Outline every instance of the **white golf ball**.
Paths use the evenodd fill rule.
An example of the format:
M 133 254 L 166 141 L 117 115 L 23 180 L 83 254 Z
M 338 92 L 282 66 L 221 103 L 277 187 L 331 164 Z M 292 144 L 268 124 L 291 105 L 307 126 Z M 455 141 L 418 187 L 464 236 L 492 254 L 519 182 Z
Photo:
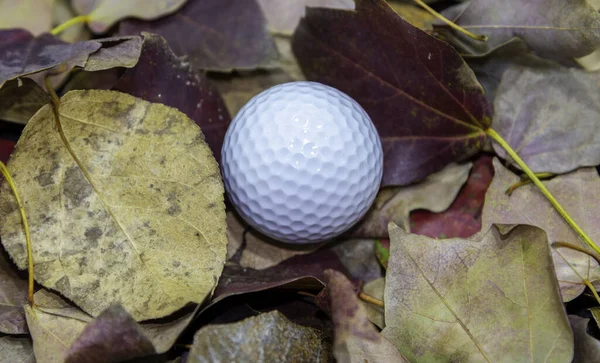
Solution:
M 330 239 L 347 230 L 364 216 L 375 198 L 382 178 L 383 158 L 381 142 L 370 118 L 357 102 L 337 89 L 316 82 L 293 82 L 275 86 L 254 97 L 241 109 L 228 128 L 222 150 L 222 166 L 226 190 L 234 206 L 247 223 L 271 238 L 290 243 L 311 243 Z

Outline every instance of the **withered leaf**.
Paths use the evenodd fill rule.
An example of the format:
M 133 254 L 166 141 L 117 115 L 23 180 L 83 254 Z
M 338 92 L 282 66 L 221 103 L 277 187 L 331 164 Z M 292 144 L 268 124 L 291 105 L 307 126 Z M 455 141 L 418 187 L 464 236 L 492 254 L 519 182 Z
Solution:
M 344 9 L 354 9 L 354 0 L 297 0 L 292 2 L 288 2 L 277 0 L 257 0 L 267 20 L 268 27 L 271 32 L 287 35 L 291 35 L 301 19 L 305 14 L 305 7 L 318 7 Z
M 587 333 L 587 327 L 590 319 L 586 319 L 575 315 L 569 315 L 568 317 L 573 331 L 575 346 L 573 362 L 582 363 L 592 363 L 600 361 L 600 341 Z
M 72 91 L 62 97 L 60 109 L 62 127 L 71 147 L 81 164 L 75 162 L 56 129 L 51 106 L 44 106 L 26 126 L 8 165 L 29 212 L 29 223 L 34 247 L 35 277 L 38 282 L 61 293 L 91 315 L 96 316 L 115 302 L 121 303 L 136 321 L 167 316 L 190 302 L 200 303 L 212 290 L 221 272 L 226 256 L 226 230 L 222 183 L 217 164 L 199 128 L 181 112 L 163 105 L 149 103 L 126 94 L 113 91 Z M 20 268 L 26 267 L 25 245 L 19 212 L 4 182 L 0 196 L 0 214 L 2 218 L 2 243 Z
M 56 71 L 66 72 L 75 66 L 91 71 L 95 71 L 116 67 L 130 67 L 136 64 L 141 48 L 141 39 L 136 36 L 99 39 L 79 42 L 71 44 L 62 41 L 48 34 L 43 34 L 38 37 L 34 37 L 28 32 L 22 29 L 11 29 L 7 30 L 0 30 L 0 47 L 4 50 L 0 55 L 0 88 L 7 81 L 19 77 L 52 69 L 56 67 Z
M 359 300 L 351 282 L 340 272 L 333 270 L 325 270 L 326 286 L 330 300 L 331 312 L 334 328 L 335 339 L 333 349 L 334 355 L 338 363 L 355 363 L 372 362 L 376 363 L 393 362 L 406 363 L 408 362 L 393 344 L 378 332 L 368 319 L 366 310 Z
M 267 30 L 265 19 L 256 0 L 190 0 L 179 12 L 151 22 L 132 19 L 125 20 L 120 25 L 120 33 L 136 35 L 144 31 L 154 33 L 163 36 L 168 42 L 175 54 L 179 56 L 186 56 L 193 68 L 227 72 L 238 70 L 264 68 L 272 68 L 276 66 L 277 52 L 274 42 Z M 186 35 L 182 42 L 182 34 Z
M 491 157 L 487 155 L 482 155 L 475 161 L 468 179 L 448 209 L 440 213 L 436 213 L 420 210 L 412 212 L 410 216 L 410 229 L 413 233 L 438 238 L 449 238 L 458 237 L 467 238 L 478 232 L 481 228 L 481 214 L 484 204 L 485 195 L 494 175 L 494 170 Z
M 5 362 L 24 363 L 35 363 L 36 361 L 34 356 L 31 338 L 27 336 L 14 336 L 6 335 L 4 336 L 0 336 L 0 356 Z
M 29 329 L 33 342 L 33 347 L 36 358 L 39 362 L 60 363 L 65 361 L 68 349 L 84 329 L 86 324 L 93 319 L 57 295 L 47 290 L 41 289 L 34 296 L 36 306 L 24 305 L 25 312 Z
M 293 40 L 293 50 L 308 80 L 321 82 L 339 89 L 352 97 L 363 106 L 373 121 L 382 140 L 384 155 L 384 172 L 382 185 L 405 185 L 421 179 L 451 163 L 475 154 L 484 145 L 485 129 L 489 128 L 491 108 L 473 73 L 454 49 L 411 25 L 400 17 L 383 0 L 357 0 L 356 11 L 310 8 L 296 30 Z
M 402 226 L 406 230 L 410 231 L 409 216 L 411 211 L 419 209 L 429 210 L 435 212 L 441 212 L 445 210 L 451 205 L 462 186 L 467 180 L 472 163 L 451 164 L 440 171 L 432 174 L 419 183 L 408 186 L 381 188 L 371 208 L 352 235 L 356 237 L 373 238 L 388 238 L 387 226 L 390 221 Z
M 27 279 L 23 276 L 19 276 L 14 265 L 4 251 L 0 251 L 0 334 L 26 334 L 28 331 L 25 319 L 25 314 L 22 306 L 27 302 L 28 292 L 28 286 Z
M 513 148 L 534 172 L 566 173 L 583 166 L 595 166 L 600 164 L 600 133 L 597 128 L 600 118 L 600 72 L 590 72 L 578 69 L 562 67 L 556 64 L 540 68 L 519 64 L 509 65 L 504 72 L 496 94 L 494 105 L 494 128 Z M 506 152 L 498 144 L 494 143 L 494 149 L 502 158 L 506 157 Z
M 95 319 L 85 326 L 81 334 L 73 343 L 70 347 L 67 354 L 66 363 L 89 362 L 87 363 L 119 362 L 152 354 L 156 352 L 151 342 L 144 334 L 140 327 L 120 305 L 115 305 L 108 308 Z
M 388 3 L 393 10 L 401 17 L 412 25 L 422 30 L 427 31 L 433 31 L 433 24 L 436 19 L 430 12 L 426 11 L 422 8 L 415 4 L 410 2 L 387 1 Z
M 19 28 L 25 29 L 37 36 L 50 30 L 52 25 L 52 14 L 53 0 L 31 0 L 7 1 L 0 1 L 0 29 Z
M 49 98 L 46 92 L 32 80 L 27 78 L 17 79 L 6 82 L 0 90 L 0 119 L 17 123 L 26 124 L 29 120 L 41 107 L 49 102 Z
M 487 192 L 482 217 L 482 233 L 486 232 L 492 224 L 527 224 L 539 227 L 547 233 L 549 243 L 565 242 L 586 247 L 579 239 L 578 235 L 561 217 L 538 189 L 533 185 L 528 185 L 518 188 L 509 197 L 505 192 L 507 188 L 519 181 L 519 177 L 504 167 L 498 160 L 494 159 L 495 176 Z M 569 214 L 590 237 L 594 241 L 600 241 L 600 214 L 597 210 L 600 206 L 597 201 L 600 194 L 600 180 L 595 168 L 584 168 L 572 173 L 557 177 L 544 183 Z M 598 264 L 594 259 L 583 253 L 566 248 L 551 249 L 563 300 L 569 301 L 580 295 L 586 289 L 579 275 L 593 282 L 600 279 L 600 274 L 597 270 Z
M 474 33 L 488 35 L 488 40 L 484 42 L 474 40 L 456 32 L 449 38 L 453 45 L 467 54 L 482 55 L 509 41 L 514 37 L 522 38 L 530 48 L 540 55 L 554 59 L 565 59 L 571 57 L 580 57 L 590 53 L 600 46 L 600 14 L 585 0 L 574 0 L 566 2 L 561 0 L 516 0 L 498 1 L 472 0 L 468 3 L 458 4 L 456 9 L 449 9 L 450 14 L 458 14 L 457 18 L 451 17 L 460 26 Z
M 238 215 L 230 211 L 227 214 L 227 230 L 228 242 L 227 246 L 228 260 L 233 259 L 242 267 L 260 270 L 272 267 L 287 259 L 297 255 L 307 254 L 312 252 L 320 247 L 317 245 L 294 245 L 279 243 L 275 241 L 267 241 L 266 238 L 246 225 Z
M 461 239 L 439 240 L 407 233 L 397 226 L 390 223 L 391 250 L 385 289 L 385 328 L 382 333 L 412 362 L 434 361 L 451 359 L 457 361 L 519 361 L 526 357 L 531 361 L 569 362 L 573 355 L 573 337 L 560 296 L 546 235 L 542 229 L 530 226 L 517 226 L 504 235 L 494 226 L 480 239 L 467 240 Z
M 87 15 L 88 19 L 88 25 L 93 32 L 98 33 L 104 33 L 113 25 L 120 20 L 129 17 L 139 18 L 149 20 L 155 19 L 174 12 L 183 6 L 187 0 L 161 0 L 157 1 L 137 0 L 129 0 L 125 1 L 119 0 L 72 0 L 71 2 L 74 8 L 78 13 Z
M 350 276 L 357 280 L 366 281 L 370 281 L 382 277 L 383 272 L 381 266 L 376 257 L 375 252 L 375 239 L 350 239 L 330 247 L 336 254 L 339 259 L 349 272 Z
M 366 294 L 370 296 L 383 301 L 384 299 L 385 282 L 385 278 L 382 277 L 371 281 L 363 285 L 362 291 Z M 370 321 L 381 329 L 385 328 L 384 312 L 384 308 L 373 304 L 368 302 L 363 302 L 363 306 L 365 306 L 367 312 L 367 316 Z
M 175 56 L 164 38 L 144 32 L 143 49 L 136 66 L 126 71 L 112 89 L 124 92 L 151 102 L 161 103 L 175 108 L 184 113 L 200 127 L 217 160 L 220 161 L 221 148 L 227 127 L 231 120 L 224 103 L 218 92 L 203 75 L 191 68 L 188 62 Z
M 188 363 L 222 361 L 273 362 L 331 362 L 331 348 L 321 332 L 315 329 L 294 324 L 277 311 L 273 311 L 243 320 L 237 323 L 220 325 L 208 325 L 199 330 L 194 336 L 194 341 L 188 357 Z

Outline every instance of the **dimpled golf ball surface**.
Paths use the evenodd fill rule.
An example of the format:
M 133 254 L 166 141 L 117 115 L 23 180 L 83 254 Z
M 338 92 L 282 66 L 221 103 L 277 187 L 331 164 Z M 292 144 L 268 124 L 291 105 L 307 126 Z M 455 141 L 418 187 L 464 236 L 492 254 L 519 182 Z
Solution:
M 365 214 L 374 200 L 381 181 L 383 158 L 381 142 L 374 126 L 366 112 L 350 97 L 334 88 L 313 82 L 292 82 L 273 87 L 252 98 L 239 112 L 227 130 L 222 151 L 222 161 L 225 186 L 231 200 L 242 217 L 252 226 L 267 236 L 289 243 L 311 243 L 330 239 L 347 230 Z

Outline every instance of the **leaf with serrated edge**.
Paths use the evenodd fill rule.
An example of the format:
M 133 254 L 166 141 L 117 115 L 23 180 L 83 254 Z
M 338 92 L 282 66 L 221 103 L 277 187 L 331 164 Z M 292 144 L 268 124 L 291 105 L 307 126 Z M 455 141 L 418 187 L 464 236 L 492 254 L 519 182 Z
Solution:
M 494 226 L 480 240 L 451 239 L 439 240 L 407 233 L 390 223 L 390 236 L 391 248 L 385 288 L 385 328 L 382 333 L 412 362 L 441 361 L 521 361 L 526 356 L 528 361 L 570 362 L 573 355 L 573 337 L 559 293 L 546 235 L 543 230 L 530 226 L 517 226 L 504 236 Z
M 292 43 L 294 52 L 307 79 L 331 85 L 353 97 L 368 113 L 381 137 L 384 155 L 383 186 L 408 184 L 422 179 L 452 162 L 460 161 L 482 149 L 486 137 L 485 132 L 491 121 L 491 108 L 474 74 L 457 52 L 446 43 L 438 40 L 411 25 L 399 16 L 382 0 L 356 0 L 356 11 L 310 8 L 295 31 Z
M 291 322 L 283 315 L 277 311 L 273 311 L 249 318 L 233 324 L 215 325 L 208 325 L 197 331 L 188 358 L 188 363 L 223 361 L 258 362 L 326 362 L 331 361 L 330 347 L 321 332 L 315 329 L 301 326 Z
M 495 176 L 486 194 L 484 208 L 482 214 L 482 233 L 486 232 L 492 224 L 527 224 L 539 227 L 547 233 L 549 242 L 566 242 L 585 247 L 577 235 L 533 184 L 517 188 L 509 197 L 505 192 L 507 188 L 518 182 L 520 178 L 504 167 L 498 160 L 494 159 Z M 594 241 L 600 241 L 599 205 L 598 198 L 600 194 L 600 180 L 595 168 L 584 168 L 572 173 L 557 177 L 544 183 L 569 214 Z M 598 264 L 594 259 L 583 253 L 566 248 L 553 248 L 552 252 L 563 301 L 569 301 L 580 295 L 586 289 L 579 275 L 592 281 L 600 280 L 600 275 L 597 270 Z
M 64 145 L 57 131 L 50 106 L 43 107 L 26 126 L 8 165 L 28 209 L 29 224 L 34 245 L 35 278 L 39 283 L 60 292 L 90 314 L 96 316 L 113 303 L 120 302 L 136 321 L 167 316 L 190 302 L 201 303 L 212 290 L 222 270 L 226 253 L 226 230 L 222 183 L 217 164 L 198 126 L 178 110 L 159 104 L 153 104 L 115 91 L 71 91 L 62 98 L 60 107 L 61 121 L 66 137 L 88 175 L 84 174 Z M 0 214 L 2 218 L 2 243 L 20 268 L 26 267 L 25 243 L 19 211 L 4 182 L 0 196 Z
M 137 0 L 72 0 L 72 4 L 75 10 L 80 14 L 85 14 L 89 17 L 88 24 L 91 30 L 96 33 L 104 33 L 114 24 L 122 19 L 131 17 L 149 20 L 155 19 L 175 12 L 181 8 L 188 0 L 161 0 L 157 1 Z

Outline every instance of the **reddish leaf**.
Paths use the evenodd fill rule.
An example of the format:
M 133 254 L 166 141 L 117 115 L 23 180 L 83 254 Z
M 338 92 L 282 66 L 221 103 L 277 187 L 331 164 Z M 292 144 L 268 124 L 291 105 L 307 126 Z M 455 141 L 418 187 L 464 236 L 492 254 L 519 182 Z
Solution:
M 147 21 L 131 19 L 123 21 L 120 26 L 120 34 L 138 34 L 143 31 L 147 31 L 161 35 L 167 40 L 175 53 L 180 56 L 187 55 L 190 62 L 194 68 L 222 71 L 230 71 L 234 69 L 249 69 L 269 67 L 273 67 L 277 54 L 276 45 L 266 29 L 266 21 L 258 5 L 255 0 L 190 0 L 181 10 L 172 15 L 153 21 Z
M 436 238 L 452 238 L 457 237 L 466 238 L 478 232 L 481 228 L 481 214 L 483 207 L 486 192 L 492 180 L 494 174 L 494 170 L 492 162 L 492 157 L 485 155 L 479 158 L 474 164 L 468 180 L 459 193 L 452 205 L 445 211 L 441 213 L 434 213 L 422 210 L 413 212 L 410 216 L 411 228 L 412 233 L 423 235 Z
M 0 161 L 1 161 L 6 164 L 16 144 L 13 140 L 0 139 Z
M 230 116 L 222 99 L 218 92 L 203 75 L 191 69 L 188 63 L 175 56 L 164 38 L 156 35 L 145 33 L 142 53 L 137 65 L 124 73 L 113 89 L 118 91 L 125 92 L 148 101 L 160 103 L 176 108 L 196 122 L 201 128 L 203 133 L 217 160 L 220 161 L 221 148 L 225 133 L 230 120 Z
M 294 34 L 293 49 L 301 67 L 308 79 L 328 84 L 345 92 L 357 100 L 366 110 L 375 124 L 382 139 L 384 151 L 384 170 L 383 185 L 404 185 L 423 178 L 451 162 L 463 159 L 476 153 L 483 145 L 485 138 L 484 129 L 489 128 L 491 108 L 474 74 L 454 49 L 411 25 L 401 18 L 382 0 L 356 0 L 356 12 L 330 9 L 310 8 Z

